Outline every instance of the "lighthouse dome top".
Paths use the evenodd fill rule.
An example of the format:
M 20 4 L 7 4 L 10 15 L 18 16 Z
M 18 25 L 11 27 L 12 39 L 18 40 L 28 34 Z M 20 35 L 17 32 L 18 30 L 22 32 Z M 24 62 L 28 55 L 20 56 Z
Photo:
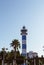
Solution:
M 23 26 L 23 29 L 25 29 L 25 26 Z
M 24 25 L 23 28 L 22 27 L 21 31 L 27 31 L 26 27 Z

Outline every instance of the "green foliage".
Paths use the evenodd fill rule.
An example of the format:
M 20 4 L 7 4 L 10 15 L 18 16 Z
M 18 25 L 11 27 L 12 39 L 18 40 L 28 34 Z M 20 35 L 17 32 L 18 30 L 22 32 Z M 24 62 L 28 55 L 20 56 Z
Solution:
M 16 62 L 18 63 L 16 64 L 23 64 L 24 62 L 25 57 L 24 59 L 24 57 L 20 55 L 21 56 L 17 56 Z

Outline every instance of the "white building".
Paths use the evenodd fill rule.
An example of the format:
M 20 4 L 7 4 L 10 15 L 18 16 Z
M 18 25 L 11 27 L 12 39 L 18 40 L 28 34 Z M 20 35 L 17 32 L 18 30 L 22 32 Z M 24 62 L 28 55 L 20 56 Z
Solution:
M 28 57 L 31 58 L 33 58 L 39 55 L 38 54 L 38 53 L 31 51 L 28 53 Z

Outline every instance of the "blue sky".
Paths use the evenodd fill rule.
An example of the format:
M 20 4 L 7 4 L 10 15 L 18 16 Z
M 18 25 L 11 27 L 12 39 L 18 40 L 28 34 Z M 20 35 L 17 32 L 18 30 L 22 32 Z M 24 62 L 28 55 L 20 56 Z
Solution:
M 44 0 L 0 0 L 0 51 L 2 47 L 7 47 L 9 51 L 10 50 L 11 50 L 10 44 L 13 39 L 18 39 L 22 45 L 21 41 L 21 37 L 20 33 L 22 33 L 20 31 L 23 26 L 25 25 L 28 30 L 27 34 L 28 32 L 27 39 L 27 50 L 28 52 L 31 51 L 37 52 L 39 55 L 39 56 L 43 54 L 44 55 L 43 47 L 44 43 Z M 21 48 L 20 51 L 21 53 Z

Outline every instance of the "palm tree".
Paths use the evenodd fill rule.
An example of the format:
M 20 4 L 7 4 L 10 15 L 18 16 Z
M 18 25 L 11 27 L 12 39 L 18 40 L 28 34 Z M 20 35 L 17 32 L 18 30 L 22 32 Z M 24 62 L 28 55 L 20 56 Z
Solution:
M 0 65 L 2 65 L 2 57 L 3 53 L 4 52 L 0 51 Z
M 6 50 L 8 50 L 8 48 L 2 48 L 2 53 L 3 59 L 2 63 L 3 61 L 3 65 L 4 65 L 6 53 Z
M 16 62 L 16 50 L 17 52 L 19 47 L 20 49 L 20 42 L 16 39 L 14 39 L 11 44 L 11 45 L 14 49 L 14 53 L 15 51 L 14 56 L 15 64 Z

